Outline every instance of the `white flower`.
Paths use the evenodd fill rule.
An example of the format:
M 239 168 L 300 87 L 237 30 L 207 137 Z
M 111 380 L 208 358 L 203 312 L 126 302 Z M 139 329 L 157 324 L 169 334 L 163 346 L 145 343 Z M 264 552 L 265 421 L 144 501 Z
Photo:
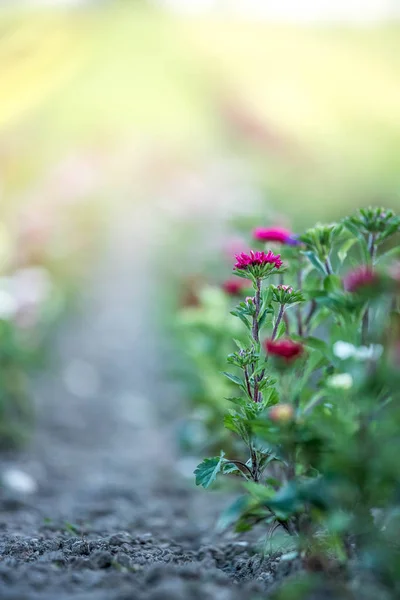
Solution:
M 11 491 L 19 494 L 23 494 L 28 495 L 33 494 L 37 491 L 38 487 L 37 482 L 28 474 L 16 468 L 9 468 L 1 474 L 1 484 Z
M 342 360 L 345 360 L 353 357 L 356 351 L 356 347 L 352 344 L 342 341 L 337 341 L 333 346 L 333 351 L 334 355 Z
M 18 305 L 14 297 L 7 291 L 3 289 L 0 289 L 0 319 L 6 320 L 10 320 L 14 318 L 16 314 L 18 309 Z
M 355 357 L 359 360 L 377 360 L 382 355 L 383 351 L 383 346 L 379 344 L 373 344 L 369 346 L 362 346 L 356 349 L 356 353 Z
M 337 374 L 332 376 L 328 378 L 327 382 L 328 386 L 337 389 L 341 389 L 346 390 L 351 388 L 353 384 L 353 379 L 351 375 L 347 373 L 343 373 L 341 374 Z
M 333 352 L 335 356 L 342 360 L 346 360 L 352 358 L 362 361 L 369 360 L 377 360 L 382 355 L 383 351 L 383 346 L 378 344 L 373 344 L 369 346 L 363 346 L 357 347 L 347 342 L 341 341 L 337 341 L 333 346 Z

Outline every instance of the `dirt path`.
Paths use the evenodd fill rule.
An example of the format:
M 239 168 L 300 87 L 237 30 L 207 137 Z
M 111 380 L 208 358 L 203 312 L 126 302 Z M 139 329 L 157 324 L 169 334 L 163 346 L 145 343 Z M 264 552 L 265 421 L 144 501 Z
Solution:
M 31 447 L 11 463 L 34 477 L 38 485 L 37 493 L 26 496 L 2 492 L 0 524 L 0 596 L 2 600 L 33 599 L 160 600 L 196 598 L 230 600 L 264 590 L 270 574 L 260 567 L 260 558 L 250 558 L 244 545 L 237 540 L 212 539 L 212 529 L 222 502 L 196 489 L 173 469 L 174 448 L 170 422 L 165 420 L 165 407 L 173 407 L 177 389 L 162 376 L 163 348 L 150 313 L 156 297 L 151 277 L 145 275 L 151 260 L 146 229 L 150 214 L 136 210 L 122 219 L 116 219 L 105 254 L 82 294 L 82 309 L 58 332 L 56 369 L 43 375 L 37 385 L 39 428 Z

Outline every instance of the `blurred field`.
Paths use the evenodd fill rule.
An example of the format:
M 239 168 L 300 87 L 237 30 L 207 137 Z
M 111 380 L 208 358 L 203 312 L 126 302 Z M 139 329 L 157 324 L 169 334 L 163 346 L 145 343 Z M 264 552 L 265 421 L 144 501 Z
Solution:
M 291 213 L 300 224 L 336 216 L 350 206 L 378 202 L 399 207 L 400 135 L 400 27 L 388 26 L 376 28 L 300 27 L 201 19 L 177 19 L 152 10 L 110 7 L 101 9 L 8 14 L 1 16 L 0 61 L 2 76 L 0 84 L 0 146 L 6 157 L 3 167 L 3 188 L 7 193 L 27 183 L 75 147 L 96 147 L 111 152 L 129 140 L 140 150 L 141 144 L 149 144 L 156 150 L 161 148 L 183 160 L 199 163 L 211 156 L 238 156 L 248 165 L 254 182 L 264 190 L 269 202 Z

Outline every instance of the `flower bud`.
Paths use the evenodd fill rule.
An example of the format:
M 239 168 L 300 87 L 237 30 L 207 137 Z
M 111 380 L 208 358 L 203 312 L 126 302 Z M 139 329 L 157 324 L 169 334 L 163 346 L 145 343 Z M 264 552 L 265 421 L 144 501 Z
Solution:
M 294 417 L 294 410 L 292 405 L 287 403 L 279 404 L 272 407 L 269 412 L 269 417 L 272 421 L 283 424 L 293 421 Z

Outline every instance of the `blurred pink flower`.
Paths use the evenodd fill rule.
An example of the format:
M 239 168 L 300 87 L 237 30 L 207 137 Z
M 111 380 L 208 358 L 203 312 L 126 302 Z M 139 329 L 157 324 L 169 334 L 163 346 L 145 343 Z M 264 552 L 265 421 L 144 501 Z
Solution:
M 222 285 L 223 290 L 229 295 L 235 296 L 239 295 L 244 289 L 248 289 L 252 285 L 249 281 L 245 279 L 232 278 L 224 282 Z
M 378 283 L 380 279 L 377 273 L 373 271 L 371 267 L 366 265 L 362 265 L 350 272 L 344 277 L 343 281 L 344 289 L 349 292 L 356 292 L 366 287 L 370 287 Z
M 253 238 L 258 241 L 265 242 L 272 242 L 285 244 L 290 245 L 295 245 L 300 244 L 292 232 L 284 228 L 280 227 L 264 228 L 266 227 L 259 227 L 253 230 Z

